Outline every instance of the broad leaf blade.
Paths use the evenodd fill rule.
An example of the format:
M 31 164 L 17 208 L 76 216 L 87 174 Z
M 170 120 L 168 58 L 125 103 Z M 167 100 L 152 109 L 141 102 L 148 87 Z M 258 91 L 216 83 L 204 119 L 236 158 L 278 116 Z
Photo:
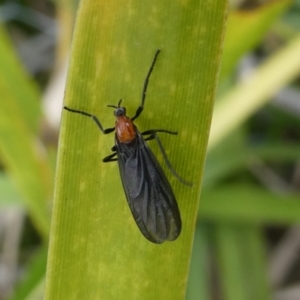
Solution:
M 115 299 L 119 297 L 126 299 L 184 299 L 191 248 L 200 192 L 200 186 L 218 71 L 227 1 L 205 2 L 154 1 L 147 3 L 135 0 L 129 4 L 121 4 L 117 1 L 103 2 L 87 0 L 81 3 L 74 35 L 73 46 L 65 99 L 65 104 L 71 108 L 84 110 L 97 115 L 105 128 L 113 126 L 114 120 L 111 108 L 106 108 L 107 104 L 115 104 L 123 97 L 129 116 L 133 116 L 139 104 L 143 82 L 155 52 L 159 47 L 162 51 L 150 81 L 144 113 L 134 122 L 142 130 L 161 128 L 179 131 L 178 137 L 160 135 L 162 142 L 175 169 L 185 178 L 194 182 L 193 188 L 182 185 L 167 170 L 156 145 L 151 141 L 151 147 L 169 176 L 181 210 L 184 230 L 178 240 L 160 245 L 152 244 L 142 236 L 135 224 L 126 202 L 116 164 L 102 164 L 102 158 L 108 155 L 113 144 L 113 136 L 104 136 L 90 119 L 80 115 L 64 111 L 62 121 L 51 238 L 47 271 L 46 299 Z

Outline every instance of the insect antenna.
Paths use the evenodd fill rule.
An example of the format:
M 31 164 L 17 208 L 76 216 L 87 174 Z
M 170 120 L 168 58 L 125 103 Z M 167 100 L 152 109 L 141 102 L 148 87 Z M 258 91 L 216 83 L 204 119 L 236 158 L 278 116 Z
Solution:
M 141 103 L 137 110 L 135 114 L 131 119 L 133 121 L 140 115 L 143 110 L 144 106 L 144 104 L 146 96 L 147 89 L 150 76 L 152 72 L 157 59 L 158 55 L 160 52 L 160 50 L 158 49 L 155 54 L 154 58 L 147 75 L 145 79 L 143 88 L 142 95 Z
M 124 99 L 120 99 L 118 103 L 118 106 L 112 105 L 107 105 L 107 107 L 111 107 L 116 109 L 120 107 L 120 105 L 123 100 Z

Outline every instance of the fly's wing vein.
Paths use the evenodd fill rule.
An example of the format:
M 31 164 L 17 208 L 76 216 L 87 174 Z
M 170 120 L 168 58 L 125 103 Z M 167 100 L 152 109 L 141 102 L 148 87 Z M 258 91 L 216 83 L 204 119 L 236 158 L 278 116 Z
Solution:
M 181 219 L 177 203 L 171 187 L 162 169 L 157 160 L 142 137 L 138 134 L 137 139 L 133 145 L 126 145 L 117 143 L 118 149 L 118 159 L 121 177 L 127 200 L 135 220 L 140 230 L 146 238 L 155 243 L 161 243 L 167 240 L 175 240 L 181 232 Z

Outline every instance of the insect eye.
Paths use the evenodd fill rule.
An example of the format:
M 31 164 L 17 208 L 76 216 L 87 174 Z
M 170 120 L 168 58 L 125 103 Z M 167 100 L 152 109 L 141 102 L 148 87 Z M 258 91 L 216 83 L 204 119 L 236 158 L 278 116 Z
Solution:
M 114 114 L 116 117 L 126 115 L 126 108 L 124 107 L 118 107 L 114 112 Z

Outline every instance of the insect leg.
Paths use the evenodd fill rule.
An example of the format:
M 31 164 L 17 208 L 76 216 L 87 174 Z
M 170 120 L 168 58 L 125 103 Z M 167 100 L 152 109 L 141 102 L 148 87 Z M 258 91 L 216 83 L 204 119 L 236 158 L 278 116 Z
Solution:
M 143 140 L 148 141 L 155 139 L 155 135 L 151 134 L 151 135 Z
M 142 95 L 141 103 L 137 110 L 135 114 L 131 119 L 133 121 L 140 115 L 143 110 L 144 106 L 144 102 L 145 102 L 146 95 L 149 79 L 154 67 L 156 61 L 159 53 L 161 53 L 160 52 L 159 48 L 156 52 L 153 60 L 147 75 L 145 79 L 143 88 Z
M 114 131 L 116 129 L 114 128 L 110 128 L 104 129 L 100 122 L 96 116 L 83 111 L 73 109 L 67 108 L 69 107 L 64 106 L 64 109 L 71 112 L 81 114 L 88 117 L 92 118 L 92 119 L 96 124 L 103 134 L 107 134 Z
M 152 130 L 148 130 L 141 133 L 143 135 L 150 135 L 154 133 L 160 132 L 169 134 L 176 135 L 179 133 L 175 131 L 171 131 L 162 129 L 154 129 Z
M 192 183 L 190 182 L 185 181 L 184 179 L 179 176 L 172 166 L 168 158 L 160 140 L 157 134 L 156 135 L 156 131 L 154 131 L 149 137 L 144 140 L 149 140 L 156 139 L 157 142 L 160 150 L 162 154 L 167 166 L 174 176 L 182 183 L 188 186 L 192 186 Z
M 114 153 L 102 159 L 104 160 L 101 160 L 105 163 L 115 161 L 117 161 L 117 158 L 113 158 L 117 155 L 117 152 Z

